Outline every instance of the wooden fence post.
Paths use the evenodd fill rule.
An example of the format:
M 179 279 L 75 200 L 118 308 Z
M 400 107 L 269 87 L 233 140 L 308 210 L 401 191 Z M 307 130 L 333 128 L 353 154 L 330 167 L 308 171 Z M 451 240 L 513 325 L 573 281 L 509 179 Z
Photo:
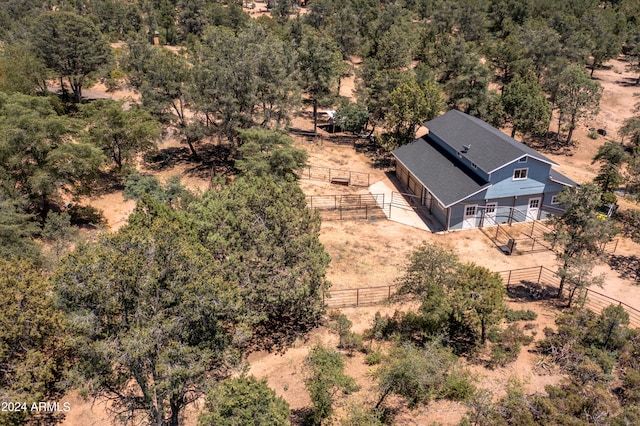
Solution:
M 537 279 L 537 284 L 540 284 L 541 277 L 542 271 L 542 266 L 540 266 L 538 280 Z
M 356 307 L 359 306 L 359 288 L 357 288 L 356 291 Z

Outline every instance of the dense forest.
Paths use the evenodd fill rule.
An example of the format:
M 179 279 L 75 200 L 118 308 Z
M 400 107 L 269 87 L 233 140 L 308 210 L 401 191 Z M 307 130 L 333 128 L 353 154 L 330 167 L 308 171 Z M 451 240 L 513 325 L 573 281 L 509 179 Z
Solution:
M 292 118 L 303 109 L 311 110 L 315 133 L 318 108 L 336 108 L 335 122 L 344 132 L 375 138 L 382 151 L 413 141 L 420 124 L 453 107 L 510 131 L 512 136 L 543 151 L 572 150 L 577 125 L 598 111 L 602 88 L 593 75 L 613 58 L 623 57 L 640 82 L 640 0 L 307 0 L 268 1 L 269 13 L 252 16 L 253 1 L 177 0 L 1 0 L 0 5 L 0 397 L 0 425 L 54 424 L 63 420 L 65 412 L 30 409 L 35 401 L 59 401 L 71 390 L 109 401 L 114 421 L 129 424 L 182 425 L 186 406 L 203 399 L 202 425 L 290 425 L 289 405 L 262 381 L 245 374 L 247 355 L 258 350 L 283 351 L 322 323 L 340 336 L 339 350 L 317 344 L 308 354 L 303 369 L 313 408 L 301 421 L 306 424 L 378 425 L 395 422 L 387 401 L 393 396 L 405 399 L 409 408 L 438 398 L 465 402 L 469 408 L 462 425 L 640 424 L 640 337 L 623 308 L 612 306 L 594 314 L 579 304 L 580 289 L 598 283 L 592 267 L 602 258 L 601 247 L 619 231 L 639 241 L 640 213 L 622 214 L 619 223 L 599 219 L 594 211 L 604 202 L 615 202 L 615 190 L 624 182 L 631 197 L 640 193 L 640 115 L 626 120 L 617 137 L 602 146 L 593 161 L 601 166 L 595 181 L 560 196 L 567 212 L 551 220 L 562 280 L 576 300 L 534 346 L 537 353 L 567 376 L 562 384 L 548 387 L 545 394 L 526 395 L 520 382 L 513 381 L 501 399 L 482 391 L 461 360 L 470 358 L 493 368 L 509 364 L 532 338 L 520 325 L 531 313 L 507 309 L 501 278 L 482 266 L 459 261 L 455 253 L 427 244 L 415 250 L 397 280 L 396 300 L 413 301 L 418 310 L 378 316 L 364 334 L 355 334 L 346 315 L 325 311 L 323 297 L 330 287 L 325 275 L 330 259 L 319 239 L 320 216 L 308 208 L 295 173 L 308 159 L 287 134 Z M 192 162 L 211 172 L 211 188 L 203 193 L 191 191 L 176 178 L 165 181 L 138 173 L 138 161 L 159 162 L 158 141 L 171 134 L 184 143 Z M 345 418 L 336 419 L 332 400 L 339 394 L 359 391 L 356 382 L 343 372 L 345 357 L 358 350 L 366 353 L 379 387 L 375 400 L 350 409 Z M 137 204 L 126 225 L 115 232 L 104 232 L 102 212 L 81 202 L 86 195 L 119 189 Z M 90 100 L 82 94 L 99 81 L 110 91 L 130 89 L 139 101 Z M 341 79 L 355 74 L 355 98 L 339 97 Z

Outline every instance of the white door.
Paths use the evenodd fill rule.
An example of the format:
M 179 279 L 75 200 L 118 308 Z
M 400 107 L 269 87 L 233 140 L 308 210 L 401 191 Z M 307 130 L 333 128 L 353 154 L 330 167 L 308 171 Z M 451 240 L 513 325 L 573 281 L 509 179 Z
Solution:
M 537 197 L 539 198 L 530 198 L 527 210 L 526 217 L 525 221 L 530 221 L 537 220 L 539 212 L 540 206 L 541 198 Z
M 463 229 L 474 228 L 476 227 L 476 221 L 477 205 L 466 205 L 465 207 L 462 227 Z
M 489 226 L 496 225 L 496 217 L 497 203 L 489 203 L 485 205 L 484 210 L 484 226 Z

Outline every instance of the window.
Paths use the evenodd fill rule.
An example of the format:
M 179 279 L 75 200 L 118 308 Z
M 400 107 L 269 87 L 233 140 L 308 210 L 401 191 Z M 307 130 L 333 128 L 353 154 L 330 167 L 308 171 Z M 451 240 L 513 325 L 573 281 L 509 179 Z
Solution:
M 529 204 L 529 208 L 534 209 L 535 209 L 539 208 L 540 200 L 539 198 L 534 198 L 536 199 L 530 199 Z
M 474 216 L 476 213 L 476 205 L 470 205 L 465 207 L 465 216 Z
M 528 156 L 527 158 L 526 156 L 521 158 L 517 161 L 520 163 L 526 163 L 528 159 Z
M 551 204 L 559 204 L 558 199 L 558 195 L 553 195 L 551 199 Z
M 528 170 L 527 168 L 522 168 L 524 169 L 515 169 L 514 172 L 513 179 L 516 180 L 522 180 L 527 178 L 527 174 Z
M 492 203 L 490 204 L 486 204 L 485 208 L 485 212 L 486 214 L 490 214 L 495 213 L 496 209 L 496 203 Z

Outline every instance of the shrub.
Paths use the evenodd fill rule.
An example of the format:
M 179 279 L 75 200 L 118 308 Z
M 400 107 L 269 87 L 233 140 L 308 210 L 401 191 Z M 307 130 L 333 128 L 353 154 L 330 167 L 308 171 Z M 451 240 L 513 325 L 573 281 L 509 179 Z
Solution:
M 494 343 L 492 350 L 491 359 L 489 362 L 489 367 L 502 366 L 514 361 L 517 357 L 523 344 L 528 345 L 533 341 L 533 337 L 526 335 L 522 329 L 516 324 L 511 324 L 504 330 L 500 332 L 492 333 L 491 339 Z
M 316 345 L 310 352 L 305 362 L 306 376 L 304 382 L 314 405 L 314 411 L 309 420 L 312 424 L 322 424 L 324 420 L 330 417 L 333 412 L 333 399 L 335 394 L 340 391 L 347 393 L 355 391 L 358 389 L 354 379 L 344 374 L 344 356 L 333 350 L 326 348 L 321 345 Z
M 505 312 L 505 317 L 506 321 L 510 323 L 518 321 L 532 321 L 537 319 L 537 314 L 530 310 L 515 310 L 507 309 Z
M 383 358 L 383 355 L 381 351 L 373 351 L 366 355 L 365 362 L 368 365 L 375 365 L 380 364 Z
M 363 340 L 362 336 L 353 332 L 349 331 L 342 335 L 341 338 L 342 342 L 340 347 L 346 350 L 350 357 L 354 351 L 363 351 Z
M 387 361 L 381 365 L 376 373 L 379 381 L 380 397 L 375 407 L 380 407 L 386 397 L 390 394 L 396 394 L 407 399 L 410 407 L 423 403 L 429 402 L 432 398 L 440 396 L 448 375 L 457 362 L 457 358 L 450 350 L 434 342 L 429 342 L 422 349 L 410 344 L 401 344 L 394 348 L 390 354 Z
M 255 419 L 269 419 L 268 424 L 273 426 L 282 425 L 288 425 L 290 412 L 288 403 L 269 388 L 265 380 L 259 380 L 252 376 L 225 380 L 206 396 L 206 410 L 199 418 L 199 426 L 214 425 L 219 426 L 245 424 L 256 424 Z
M 360 405 L 353 405 L 348 408 L 347 417 L 340 420 L 340 424 L 343 426 L 382 426 L 385 424 L 384 419 L 384 411 L 379 409 L 364 407 Z
M 466 401 L 470 400 L 476 391 L 471 374 L 468 370 L 464 370 L 459 368 L 453 368 L 450 374 L 446 377 L 442 392 L 441 397 L 457 401 Z

